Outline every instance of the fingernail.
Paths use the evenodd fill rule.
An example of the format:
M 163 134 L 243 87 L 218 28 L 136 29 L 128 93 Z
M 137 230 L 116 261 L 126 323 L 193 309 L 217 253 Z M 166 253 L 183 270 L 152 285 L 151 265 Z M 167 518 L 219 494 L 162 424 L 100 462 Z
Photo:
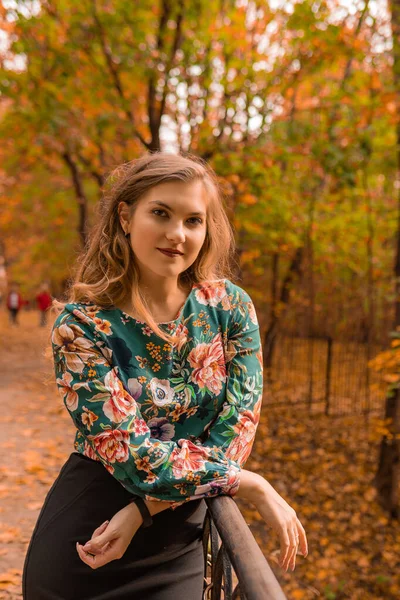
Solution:
M 106 525 L 107 524 L 108 526 L 109 522 L 107 519 L 102 525 L 102 527 Z

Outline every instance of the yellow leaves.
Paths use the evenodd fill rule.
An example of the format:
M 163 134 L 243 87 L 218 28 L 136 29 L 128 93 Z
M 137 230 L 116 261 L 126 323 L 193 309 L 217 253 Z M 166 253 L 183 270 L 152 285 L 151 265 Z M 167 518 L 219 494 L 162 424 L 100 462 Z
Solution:
M 21 529 L 17 527 L 7 527 L 4 523 L 0 523 L 0 543 L 4 543 L 8 544 L 21 539 Z
M 322 581 L 328 578 L 330 574 L 330 573 L 328 570 L 324 569 L 320 569 L 320 570 L 316 572 L 316 578 Z
M 306 590 L 299 588 L 297 589 L 296 589 L 291 592 L 291 596 L 293 599 L 294 600 L 304 600 L 308 598 L 309 596 L 308 592 Z
M 243 251 L 240 257 L 241 264 L 243 265 L 247 263 L 251 263 L 259 257 L 260 257 L 261 253 L 262 252 L 258 249 L 252 249 L 254 250 Z
M 42 502 L 40 501 L 41 502 L 33 501 L 35 502 L 30 502 L 26 504 L 26 508 L 29 510 L 35 511 L 40 509 L 42 506 Z
M 34 451 L 27 451 L 24 456 L 25 464 L 25 468 L 26 472 L 31 473 L 44 473 L 45 471 L 43 467 L 42 458 L 38 452 Z
M 400 439 L 400 432 L 392 430 L 394 429 L 391 427 L 393 420 L 392 418 L 380 419 L 374 418 L 371 422 L 370 441 L 376 441 L 380 440 L 383 435 L 389 440 Z
M 248 467 L 252 471 L 254 458 L 254 471 L 261 472 L 273 486 L 295 510 L 307 534 L 309 554 L 305 560 L 298 555 L 295 572 L 283 576 L 287 597 L 311 600 L 320 596 L 325 598 L 325 590 L 330 588 L 331 596 L 372 600 L 385 596 L 386 588 L 378 593 L 375 582 L 378 575 L 388 573 L 397 559 L 393 558 L 387 572 L 380 554 L 383 548 L 394 556 L 400 552 L 400 525 L 390 522 L 376 500 L 376 490 L 372 483 L 372 476 L 377 464 L 379 444 L 371 444 L 368 435 L 376 426 L 378 420 L 371 419 L 367 425 L 360 417 L 334 419 L 293 409 L 291 394 L 286 400 L 286 406 L 281 408 L 264 405 L 264 414 L 268 414 L 270 427 L 260 426 L 255 445 Z M 264 531 L 260 523 L 253 521 L 252 528 L 259 531 L 264 552 L 275 572 L 271 549 L 279 546 L 278 541 Z M 265 439 L 273 438 L 273 445 L 264 449 Z M 266 433 L 271 431 L 271 424 L 277 424 L 273 435 Z M 381 419 L 380 423 L 387 427 L 391 424 Z M 345 588 L 341 591 L 340 584 L 345 581 Z M 400 597 L 398 588 L 393 598 Z M 276 566 L 276 574 L 282 574 Z
M 330 539 L 326 537 L 321 537 L 319 541 L 321 546 L 323 546 L 323 547 L 328 545 L 330 541 Z
M 383 380 L 389 383 L 397 383 L 400 379 L 400 375 L 391 373 L 386 373 L 388 374 L 383 375 Z
M 238 185 L 240 181 L 240 177 L 236 174 L 231 174 L 233 175 L 229 175 L 226 179 L 231 183 L 234 185 Z
M 20 569 L 10 569 L 6 572 L 0 574 L 0 589 L 6 589 L 13 585 L 19 585 L 21 580 L 22 572 Z
M 369 559 L 365 556 L 362 556 L 358 559 L 357 564 L 358 566 L 365 569 L 369 568 L 370 563 Z
M 240 201 L 247 206 L 251 206 L 257 203 L 257 197 L 253 195 L 248 193 L 246 194 L 245 194 L 240 197 Z
M 377 495 L 377 491 L 376 488 L 372 487 L 370 487 L 364 492 L 363 497 L 369 502 L 371 502 L 375 500 Z
M 242 220 L 239 219 L 235 217 L 233 219 L 233 224 L 235 229 L 238 231 L 242 228 Z
M 251 221 L 246 220 L 244 221 L 243 222 L 243 226 L 249 234 L 250 233 L 255 234 L 259 234 L 263 232 L 263 227 L 260 225 Z

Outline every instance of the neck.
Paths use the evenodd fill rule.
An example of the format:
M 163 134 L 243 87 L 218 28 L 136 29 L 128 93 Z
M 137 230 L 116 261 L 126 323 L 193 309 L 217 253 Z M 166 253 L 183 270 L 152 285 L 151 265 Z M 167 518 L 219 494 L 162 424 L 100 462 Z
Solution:
M 172 282 L 165 281 L 160 283 L 157 285 L 139 282 L 139 287 L 142 294 L 150 306 L 153 305 L 157 306 L 164 305 L 170 302 L 174 302 L 179 297 L 186 293 L 186 289 L 178 284 L 178 281 Z
M 177 311 L 185 301 L 192 288 L 192 284 L 187 284 L 184 286 L 179 286 L 176 280 L 174 287 L 171 283 L 162 285 L 155 289 L 148 285 L 144 285 L 139 281 L 139 287 L 148 305 L 148 307 L 152 314 L 171 314 L 177 312 Z M 133 308 L 130 295 L 124 299 L 124 300 L 121 306 L 127 313 L 132 313 Z

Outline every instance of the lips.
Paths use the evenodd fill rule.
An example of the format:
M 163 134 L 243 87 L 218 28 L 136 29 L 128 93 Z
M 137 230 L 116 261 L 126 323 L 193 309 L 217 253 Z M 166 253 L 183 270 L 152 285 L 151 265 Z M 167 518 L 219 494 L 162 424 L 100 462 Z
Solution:
M 158 248 L 157 248 L 160 252 L 167 256 L 172 257 L 176 257 L 181 256 L 181 254 L 177 252 L 173 252 L 165 250 Z

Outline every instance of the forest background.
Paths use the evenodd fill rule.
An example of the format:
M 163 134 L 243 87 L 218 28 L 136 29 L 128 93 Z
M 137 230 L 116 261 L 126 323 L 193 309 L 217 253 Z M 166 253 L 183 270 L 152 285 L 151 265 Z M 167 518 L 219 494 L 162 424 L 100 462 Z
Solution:
M 392 15 L 385 2 L 366 0 L 249 1 L 161 0 L 157 3 L 97 0 L 49 0 L 41 2 L 3 0 L 0 10 L 0 260 L 5 268 L 6 280 L 19 282 L 23 297 L 32 298 L 41 282 L 49 281 L 53 295 L 62 297 L 94 220 L 107 174 L 117 165 L 150 150 L 187 151 L 207 159 L 218 174 L 237 239 L 238 282 L 254 299 L 263 335 L 269 430 L 265 421 L 253 460 L 268 473 L 272 438 L 280 450 L 272 469 L 279 481 L 281 468 L 290 478 L 282 485 L 314 531 L 315 555 L 303 564 L 295 582 L 280 578 L 288 598 L 398 598 L 400 594 L 399 567 L 400 530 L 376 504 L 372 479 L 384 415 L 385 379 L 374 377 L 368 361 L 388 345 L 395 317 L 394 267 L 398 226 L 398 96 L 393 59 Z M 338 485 L 327 472 L 337 464 L 343 471 L 342 483 L 353 496 L 349 505 L 332 506 Z M 344 446 L 349 456 L 358 455 L 360 472 L 356 483 L 342 460 Z M 346 519 L 338 539 L 331 545 L 322 521 L 337 534 L 337 516 Z M 256 516 L 246 507 L 260 544 L 267 547 Z M 362 511 L 364 534 L 354 537 L 354 529 Z M 304 415 L 289 409 L 296 402 L 304 408 Z M 349 567 L 346 563 L 348 544 L 354 544 Z M 320 473 L 313 459 L 321 459 L 325 468 Z M 336 362 L 330 363 L 332 342 L 336 351 Z

